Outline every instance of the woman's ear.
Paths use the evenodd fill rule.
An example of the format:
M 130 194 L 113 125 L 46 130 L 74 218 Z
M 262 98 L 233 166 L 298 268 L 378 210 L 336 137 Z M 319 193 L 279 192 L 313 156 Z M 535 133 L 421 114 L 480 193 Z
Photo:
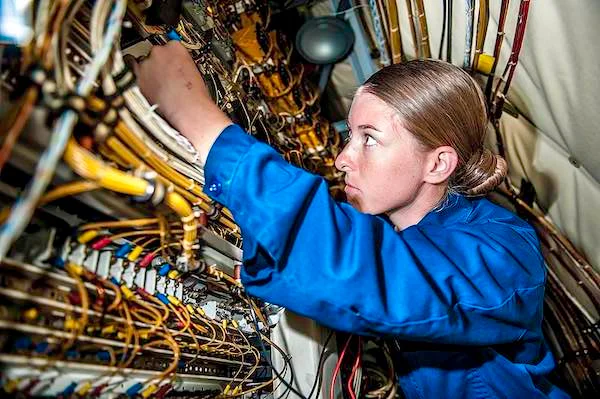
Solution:
M 439 184 L 447 181 L 455 170 L 458 164 L 458 155 L 455 149 L 449 146 L 442 146 L 431 150 L 427 157 L 424 181 L 433 184 Z

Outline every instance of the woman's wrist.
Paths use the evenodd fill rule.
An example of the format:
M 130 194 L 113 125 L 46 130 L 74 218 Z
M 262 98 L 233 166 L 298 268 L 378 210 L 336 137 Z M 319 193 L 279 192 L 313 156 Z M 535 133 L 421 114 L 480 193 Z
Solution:
M 213 144 L 219 135 L 225 128 L 233 123 L 229 117 L 219 109 L 219 107 L 211 101 L 194 104 L 194 109 L 179 109 L 177 113 L 170 118 L 174 123 L 174 125 L 192 144 L 198 152 L 199 158 L 199 162 L 204 165 Z M 198 108 L 203 109 L 200 113 Z

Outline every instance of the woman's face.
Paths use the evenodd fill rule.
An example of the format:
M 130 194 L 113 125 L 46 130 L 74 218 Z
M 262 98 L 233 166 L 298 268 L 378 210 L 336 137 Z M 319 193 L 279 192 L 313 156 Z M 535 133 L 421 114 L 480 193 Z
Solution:
M 345 191 L 348 200 L 355 208 L 364 213 L 373 214 L 391 213 L 410 206 L 424 183 L 425 169 L 427 152 L 414 136 L 402 126 L 401 121 L 392 108 L 372 94 L 359 90 L 353 101 L 348 117 L 349 139 L 344 149 L 336 159 L 336 167 L 345 173 Z

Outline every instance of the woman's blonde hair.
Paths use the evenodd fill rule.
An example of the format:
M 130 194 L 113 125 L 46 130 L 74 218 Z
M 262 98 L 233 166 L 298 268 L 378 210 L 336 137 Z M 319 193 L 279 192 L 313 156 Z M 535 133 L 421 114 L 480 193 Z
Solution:
M 416 60 L 389 66 L 378 71 L 367 80 L 360 90 L 374 95 L 396 110 L 404 127 L 409 131 L 429 150 L 442 146 L 450 146 L 455 149 L 458 155 L 458 164 L 448 183 L 449 191 L 471 196 L 484 195 L 501 183 L 507 172 L 507 165 L 505 160 L 484 147 L 487 122 L 485 99 L 479 86 L 470 75 L 458 67 L 442 61 L 430 60 Z

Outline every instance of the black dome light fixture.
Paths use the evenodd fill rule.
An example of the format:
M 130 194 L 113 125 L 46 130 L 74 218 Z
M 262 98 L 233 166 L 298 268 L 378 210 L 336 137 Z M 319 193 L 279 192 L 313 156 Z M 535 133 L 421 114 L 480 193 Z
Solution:
M 352 49 L 355 39 L 353 30 L 345 20 L 332 16 L 326 16 L 310 19 L 303 24 L 296 36 L 296 47 L 301 56 L 309 62 L 320 65 L 333 64 L 340 61 L 346 57 Z

